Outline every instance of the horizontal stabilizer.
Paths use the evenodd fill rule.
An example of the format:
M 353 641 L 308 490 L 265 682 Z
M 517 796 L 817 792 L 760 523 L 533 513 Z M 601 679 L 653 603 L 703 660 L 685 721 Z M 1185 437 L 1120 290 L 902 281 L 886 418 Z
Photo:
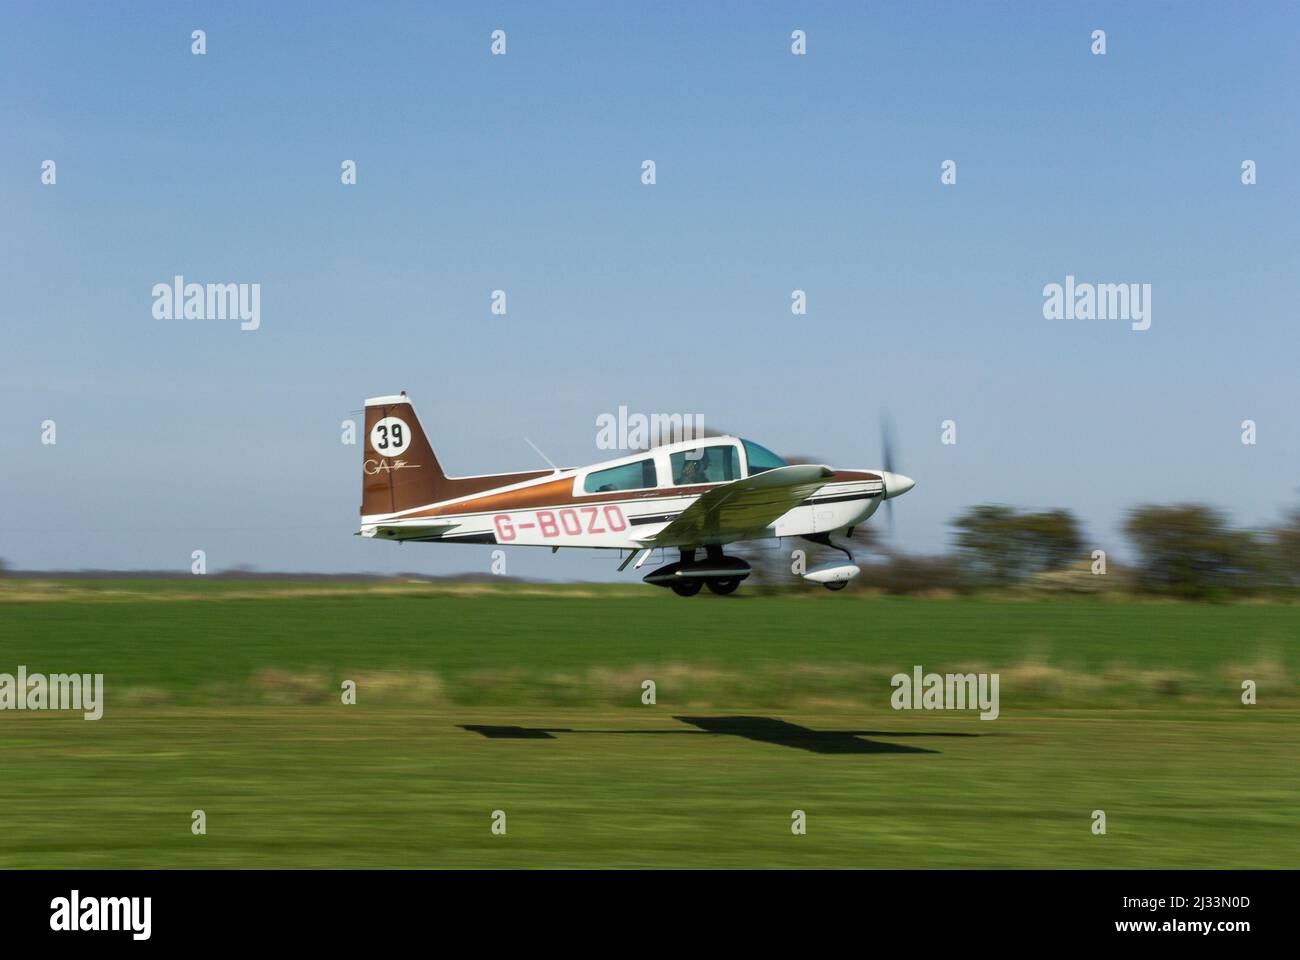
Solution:
M 458 523 L 439 523 L 435 524 L 386 524 L 364 525 L 357 535 L 369 538 L 400 541 L 405 540 L 422 540 L 439 539 L 449 532 L 462 525 Z

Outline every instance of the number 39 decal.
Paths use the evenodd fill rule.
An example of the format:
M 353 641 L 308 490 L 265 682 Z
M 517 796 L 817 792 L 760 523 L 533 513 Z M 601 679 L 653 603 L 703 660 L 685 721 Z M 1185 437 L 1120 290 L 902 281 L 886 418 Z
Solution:
M 379 420 L 372 428 L 369 438 L 371 448 L 384 457 L 400 455 L 410 446 L 411 434 L 407 425 L 402 419 L 395 417 L 386 417 Z
M 504 543 L 514 541 L 522 530 L 536 529 L 543 539 L 553 539 L 562 535 L 572 536 L 623 532 L 629 526 L 620 506 L 611 504 L 603 507 L 591 506 L 538 511 L 531 514 L 499 514 L 494 517 L 494 524 L 498 541 Z M 528 522 L 528 516 L 535 518 Z

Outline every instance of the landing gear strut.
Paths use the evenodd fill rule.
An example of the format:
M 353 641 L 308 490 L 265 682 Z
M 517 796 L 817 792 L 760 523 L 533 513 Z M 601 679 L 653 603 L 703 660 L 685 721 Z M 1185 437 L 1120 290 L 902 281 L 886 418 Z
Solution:
M 684 597 L 694 596 L 700 592 L 705 583 L 704 580 L 693 578 L 689 579 L 679 578 L 670 583 L 670 587 L 676 595 Z M 687 568 L 694 564 L 697 551 L 694 547 L 680 549 L 680 568 Z M 722 553 L 717 547 L 719 556 Z M 708 586 L 712 587 L 711 581 Z
M 831 541 L 829 533 L 822 532 L 805 535 L 801 538 L 842 552 L 843 552 L 850 563 L 854 562 L 853 554 L 846 547 L 835 544 Z

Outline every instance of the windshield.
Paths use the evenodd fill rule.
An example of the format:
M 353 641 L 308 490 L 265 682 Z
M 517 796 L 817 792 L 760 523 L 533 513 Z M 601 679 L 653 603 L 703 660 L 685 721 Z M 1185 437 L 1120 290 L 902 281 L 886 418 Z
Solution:
M 751 477 L 758 473 L 787 465 L 783 459 L 761 445 L 748 440 L 742 440 L 744 446 L 748 463 L 748 472 Z

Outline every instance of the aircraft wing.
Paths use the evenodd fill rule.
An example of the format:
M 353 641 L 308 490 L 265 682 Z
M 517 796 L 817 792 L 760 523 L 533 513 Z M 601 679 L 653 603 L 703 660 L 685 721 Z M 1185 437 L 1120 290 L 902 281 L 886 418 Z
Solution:
M 684 546 L 723 541 L 745 534 L 759 532 L 819 489 L 835 473 L 825 465 L 791 465 L 770 470 L 709 490 L 658 532 L 637 541 L 648 546 Z

